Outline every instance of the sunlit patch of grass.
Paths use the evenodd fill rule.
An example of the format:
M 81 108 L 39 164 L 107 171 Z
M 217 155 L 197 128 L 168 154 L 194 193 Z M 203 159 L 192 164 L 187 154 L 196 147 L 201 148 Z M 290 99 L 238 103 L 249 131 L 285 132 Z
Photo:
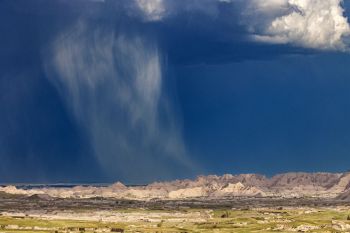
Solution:
M 166 213 L 166 215 L 160 215 L 150 222 L 145 221 L 131 222 L 109 222 L 89 221 L 67 220 L 48 220 L 37 218 L 23 217 L 25 218 L 17 218 L 4 216 L 0 216 L 0 226 L 15 225 L 21 227 L 39 227 L 46 228 L 49 230 L 31 229 L 22 230 L 20 229 L 0 229 L 0 232 L 23 232 L 28 233 L 65 232 L 65 229 L 74 228 L 73 231 L 80 231 L 76 229 L 83 228 L 96 229 L 101 228 L 110 230 L 113 228 L 125 229 L 125 232 L 159 232 L 168 233 L 173 232 L 192 233 L 220 232 L 224 233 L 235 232 L 277 232 L 280 226 L 285 227 L 279 232 L 289 232 L 302 225 L 307 226 L 315 226 L 319 229 L 310 230 L 310 232 L 338 232 L 332 226 L 332 220 L 342 221 L 350 225 L 350 221 L 346 219 L 350 212 L 348 208 L 338 209 L 325 208 L 315 209 L 296 208 L 283 210 L 279 209 L 239 210 L 224 209 L 220 210 L 196 209 L 189 209 L 185 211 L 178 211 L 137 209 L 117 210 L 125 214 L 141 213 L 147 216 L 147 214 L 159 214 Z M 201 213 L 201 221 L 195 219 L 187 220 L 186 215 L 182 216 L 172 217 L 170 213 L 181 213 L 192 214 Z

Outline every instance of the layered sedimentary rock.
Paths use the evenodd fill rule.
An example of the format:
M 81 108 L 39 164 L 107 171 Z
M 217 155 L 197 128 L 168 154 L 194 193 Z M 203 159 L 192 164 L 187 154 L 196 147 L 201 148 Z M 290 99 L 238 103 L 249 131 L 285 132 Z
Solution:
M 37 188 L 26 190 L 17 188 L 14 186 L 8 186 L 0 187 L 0 192 L 22 195 L 32 196 L 36 198 L 46 197 L 67 198 L 91 198 L 96 197 L 126 199 L 146 200 L 155 199 L 177 199 L 200 198 L 213 198 L 256 197 L 279 197 L 283 198 L 302 197 L 337 198 L 344 200 L 350 200 L 350 172 L 345 173 L 289 173 L 281 174 L 268 178 L 266 176 L 255 174 L 228 175 L 218 176 L 214 175 L 206 176 L 200 176 L 193 180 L 178 180 L 167 182 L 156 182 L 145 186 L 129 187 L 119 182 L 106 187 L 78 186 L 71 188 Z

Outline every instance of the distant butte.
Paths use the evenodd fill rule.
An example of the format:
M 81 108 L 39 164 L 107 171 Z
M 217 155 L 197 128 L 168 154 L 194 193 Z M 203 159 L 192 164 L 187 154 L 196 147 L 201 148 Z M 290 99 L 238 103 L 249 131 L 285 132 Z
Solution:
M 297 198 L 305 197 L 316 198 L 337 198 L 343 200 L 350 200 L 350 172 L 342 173 L 309 173 L 300 172 L 296 173 L 287 173 L 276 175 L 270 178 L 263 175 L 253 174 L 248 174 L 232 175 L 228 174 L 221 176 L 212 175 L 206 176 L 200 176 L 193 180 L 178 180 L 166 182 L 157 182 L 144 186 L 128 187 L 119 182 L 106 187 L 78 186 L 71 188 L 36 188 L 25 190 L 10 186 L 1 187 L 0 192 L 11 194 L 16 194 L 30 196 L 34 198 L 48 197 L 63 198 L 96 198 L 94 197 L 139 200 L 163 199 L 166 200 L 177 200 L 193 198 L 208 198 L 213 199 L 227 197 L 227 198 L 242 197 L 264 197 Z

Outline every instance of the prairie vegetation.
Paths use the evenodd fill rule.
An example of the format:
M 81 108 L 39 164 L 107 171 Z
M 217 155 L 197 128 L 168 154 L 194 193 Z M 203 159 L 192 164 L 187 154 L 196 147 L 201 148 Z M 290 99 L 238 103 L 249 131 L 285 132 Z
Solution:
M 307 207 L 288 207 L 241 209 L 204 209 L 170 210 L 158 210 L 136 209 L 119 210 L 99 212 L 89 211 L 81 211 L 65 213 L 65 212 L 26 214 L 4 212 L 0 217 L 0 232 L 50 233 L 77 232 L 146 232 L 161 232 L 165 233 L 176 232 L 221 232 L 225 233 L 232 232 L 350 232 L 350 220 L 347 219 L 350 212 L 350 208 L 345 206 L 340 207 L 309 208 Z

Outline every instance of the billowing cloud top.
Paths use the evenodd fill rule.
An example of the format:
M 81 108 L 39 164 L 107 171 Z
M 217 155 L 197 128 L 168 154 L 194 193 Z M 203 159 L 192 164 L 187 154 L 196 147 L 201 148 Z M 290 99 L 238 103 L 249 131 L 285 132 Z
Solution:
M 138 6 L 143 12 L 144 13 L 146 18 L 151 21 L 161 20 L 165 13 L 164 2 L 161 0 L 136 0 L 136 3 Z
M 255 39 L 265 42 L 276 43 L 290 43 L 310 48 L 342 50 L 346 49 L 346 45 L 343 39 L 349 35 L 350 29 L 347 20 L 343 15 L 344 10 L 341 6 L 341 0 L 267 0 L 269 1 L 254 0 L 251 4 L 254 12 L 258 12 L 263 17 L 267 15 L 274 14 L 264 26 L 261 33 L 256 35 Z
M 344 10 L 342 6 L 342 0 L 236 0 L 206 0 L 200 1 L 196 0 L 186 1 L 160 0 L 136 0 L 137 5 L 142 12 L 146 21 L 165 21 L 184 12 L 190 11 L 203 13 L 210 17 L 218 18 L 224 7 L 237 9 L 230 13 L 238 15 L 238 24 L 244 26 L 254 41 L 276 44 L 290 44 L 306 48 L 326 50 L 347 50 L 347 43 L 345 42 L 350 33 L 350 29 L 348 21 L 344 14 Z

